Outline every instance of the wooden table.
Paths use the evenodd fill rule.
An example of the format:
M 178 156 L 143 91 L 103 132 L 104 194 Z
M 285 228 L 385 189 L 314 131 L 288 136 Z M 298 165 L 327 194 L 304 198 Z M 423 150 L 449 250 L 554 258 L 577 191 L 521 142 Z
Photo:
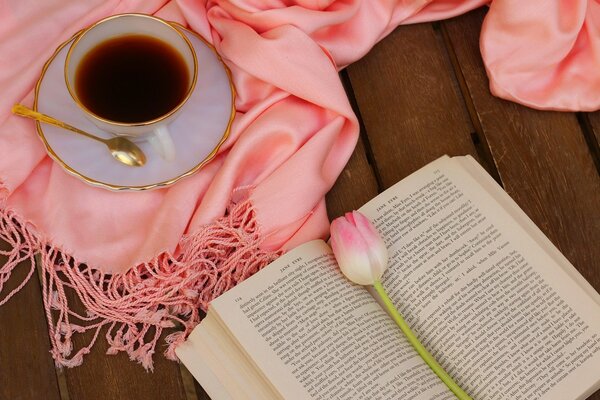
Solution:
M 352 158 L 327 198 L 331 218 L 358 207 L 375 195 L 439 156 L 472 154 L 484 166 L 595 288 L 600 291 L 600 113 L 566 113 L 538 111 L 492 97 L 478 47 L 479 30 L 486 10 L 481 9 L 445 22 L 400 27 L 373 49 L 367 57 L 351 66 L 341 74 L 349 95 L 362 122 L 361 138 Z M 55 369 L 49 353 L 49 342 L 38 280 L 34 277 L 25 288 L 0 310 L 0 400 L 26 399 L 53 400 L 63 399 L 82 400 L 102 399 L 187 400 L 208 398 L 187 372 L 174 363 L 156 355 L 156 371 L 149 375 L 138 365 L 129 361 L 126 355 L 105 356 L 106 346 L 101 339 L 81 367 L 62 371 Z M 17 272 L 14 282 L 26 275 L 23 268 Z M 600 391 L 589 399 L 600 400 Z

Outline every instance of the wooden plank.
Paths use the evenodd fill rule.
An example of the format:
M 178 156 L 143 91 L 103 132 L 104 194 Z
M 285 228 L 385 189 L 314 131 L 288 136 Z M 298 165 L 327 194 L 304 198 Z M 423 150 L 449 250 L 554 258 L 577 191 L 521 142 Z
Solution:
M 159 354 L 155 355 L 155 365 L 153 373 L 148 373 L 139 365 L 129 360 L 127 355 L 121 353 L 115 356 L 109 356 L 105 354 L 108 347 L 104 340 L 99 340 L 81 366 L 65 371 L 70 398 L 81 400 L 127 399 L 186 400 L 186 396 L 177 364 L 164 358 Z M 87 333 L 85 339 L 89 340 Z
M 360 139 L 351 158 L 333 187 L 327 195 L 326 198 L 328 213 L 330 220 L 342 215 L 346 212 L 358 209 L 369 200 L 377 195 L 378 189 L 376 180 L 372 170 L 367 160 L 363 141 Z
M 130 360 L 126 354 L 121 352 L 116 355 L 107 355 L 108 344 L 104 338 L 105 330 L 103 330 L 90 353 L 86 355 L 81 366 L 65 370 L 66 379 L 70 398 L 74 400 L 136 399 L 153 400 L 187 400 L 178 365 L 177 363 L 165 359 L 162 354 L 164 341 L 164 337 L 172 332 L 164 332 L 158 344 L 154 358 L 154 373 L 146 372 L 142 366 Z M 82 347 L 91 340 L 94 332 L 90 331 L 82 335 L 73 336 L 75 349 Z M 83 306 L 75 300 L 72 291 L 69 296 L 73 301 L 75 311 L 84 313 Z
M 454 155 L 470 154 L 480 159 L 471 138 L 474 129 L 471 123 L 439 34 L 431 23 L 399 27 L 384 40 L 377 44 L 366 57 L 347 68 L 350 79 L 382 183 L 385 189 L 434 159 L 445 154 Z
M 39 282 L 35 273 L 26 286 L 19 292 L 6 304 L 0 307 L 0 399 L 7 399 L 36 400 L 40 399 L 59 400 L 60 396 L 54 363 L 49 352 L 50 344 Z M 3 295 L 7 294 L 16 287 L 26 276 L 29 271 L 29 262 L 21 263 L 13 273 L 12 277 L 3 289 Z M 9 245 L 0 241 L 0 250 L 7 250 Z M 4 265 L 6 257 L 0 256 L 0 265 Z
M 488 88 L 488 81 L 479 52 L 478 41 L 479 30 L 485 13 L 482 9 L 444 23 L 450 43 L 454 50 L 480 122 L 505 189 L 591 283 L 596 289 L 600 289 L 600 271 L 598 262 L 600 255 L 600 209 L 600 178 L 575 114 L 534 110 L 520 105 L 493 97 Z

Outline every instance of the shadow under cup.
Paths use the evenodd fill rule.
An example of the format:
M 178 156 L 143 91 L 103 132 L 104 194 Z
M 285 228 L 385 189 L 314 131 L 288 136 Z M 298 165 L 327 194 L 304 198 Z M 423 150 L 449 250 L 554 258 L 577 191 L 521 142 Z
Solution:
M 197 59 L 192 45 L 186 36 L 173 26 L 161 19 L 143 14 L 120 14 L 103 19 L 83 31 L 72 44 L 68 51 L 65 63 L 65 80 L 69 93 L 77 105 L 91 121 L 101 129 L 114 134 L 133 137 L 148 134 L 148 138 L 163 157 L 169 158 L 174 155 L 173 143 L 169 136 L 167 126 L 192 94 L 197 80 Z M 176 98 L 162 114 L 154 115 L 148 120 L 111 119 L 106 113 L 102 113 L 89 99 L 95 96 L 120 96 L 118 100 L 129 99 L 132 101 L 115 101 L 115 104 L 127 104 L 139 101 L 130 105 L 131 109 L 143 107 L 147 102 L 171 89 L 177 91 Z M 90 93 L 85 93 L 85 87 L 80 86 L 81 76 L 90 73 L 89 82 L 105 82 Z M 134 62 L 137 53 L 159 58 L 150 62 Z M 167 64 L 179 64 L 177 72 L 187 74 L 187 79 L 173 75 L 173 69 L 169 70 Z M 160 57 L 178 58 L 178 60 L 168 59 L 160 59 Z M 155 67 L 154 75 L 147 71 Z M 117 46 L 126 46 L 118 52 Z M 104 75 L 93 76 L 96 72 Z M 153 99 L 162 100 L 164 96 Z M 127 93 L 128 89 L 136 93 Z M 92 69 L 85 64 L 92 64 Z M 102 65 L 107 68 L 102 72 Z

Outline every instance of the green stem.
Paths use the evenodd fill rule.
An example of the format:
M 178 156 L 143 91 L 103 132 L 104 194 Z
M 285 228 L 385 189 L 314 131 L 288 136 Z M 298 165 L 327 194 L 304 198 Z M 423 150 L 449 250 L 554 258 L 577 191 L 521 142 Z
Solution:
M 376 281 L 373 285 L 376 291 L 382 300 L 385 306 L 398 326 L 405 335 L 410 343 L 426 363 L 456 396 L 459 400 L 472 400 L 470 396 L 458 386 L 451 376 L 447 374 L 443 368 L 420 342 L 393 304 L 382 285 L 380 281 Z

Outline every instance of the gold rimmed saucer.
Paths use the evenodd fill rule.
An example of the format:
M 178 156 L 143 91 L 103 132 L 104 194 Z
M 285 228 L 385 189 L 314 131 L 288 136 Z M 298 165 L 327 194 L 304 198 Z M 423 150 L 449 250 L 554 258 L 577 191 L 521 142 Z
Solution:
M 198 171 L 213 158 L 229 135 L 231 124 L 235 115 L 235 92 L 230 72 L 212 45 L 199 35 L 176 23 L 171 23 L 192 42 L 199 61 L 198 79 L 193 93 L 176 120 L 169 125 L 176 148 L 176 161 L 166 162 L 153 151 L 151 144 L 145 141 L 136 142 L 148 156 L 148 163 L 142 167 L 133 168 L 118 164 L 102 145 L 58 128 L 36 123 L 38 133 L 51 157 L 68 172 L 92 185 L 116 191 L 129 190 L 138 191 L 166 187 Z M 91 123 L 71 99 L 64 81 L 63 68 L 69 44 L 78 37 L 79 32 L 59 46 L 53 55 L 45 64 L 35 89 L 34 109 L 47 114 L 102 137 L 111 137 L 110 133 L 104 132 Z

